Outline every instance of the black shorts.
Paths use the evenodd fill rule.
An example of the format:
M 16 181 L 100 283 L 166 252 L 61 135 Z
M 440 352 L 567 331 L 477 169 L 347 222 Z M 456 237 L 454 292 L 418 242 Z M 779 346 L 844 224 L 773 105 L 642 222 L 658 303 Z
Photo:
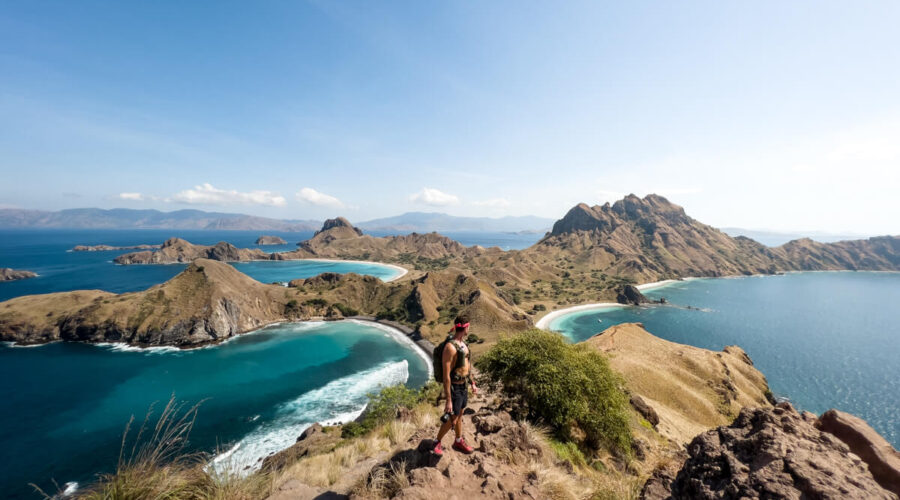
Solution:
M 468 400 L 468 389 L 466 383 L 462 383 L 458 384 L 451 384 L 451 398 L 453 413 L 453 415 L 460 415 L 467 406 Z

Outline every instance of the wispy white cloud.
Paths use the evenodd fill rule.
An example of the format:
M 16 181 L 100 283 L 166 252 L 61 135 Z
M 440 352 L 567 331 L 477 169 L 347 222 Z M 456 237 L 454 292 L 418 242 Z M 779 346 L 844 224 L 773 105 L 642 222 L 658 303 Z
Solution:
M 302 201 L 312 205 L 331 208 L 347 208 L 347 205 L 339 199 L 335 197 L 318 191 L 312 188 L 305 187 L 296 193 L 296 197 L 298 201 Z
M 494 198 L 485 200 L 472 202 L 473 205 L 481 207 L 492 208 L 507 208 L 511 206 L 511 202 L 504 198 Z
M 147 198 L 141 193 L 137 192 L 122 192 L 115 197 L 122 200 L 133 201 L 143 201 Z
M 443 192 L 437 189 L 425 187 L 420 191 L 411 195 L 408 199 L 413 202 L 433 206 L 446 206 L 459 204 L 459 199 L 457 196 Z
M 246 192 L 240 192 L 236 190 L 230 190 L 218 189 L 207 182 L 190 189 L 180 191 L 167 200 L 180 203 L 202 205 L 260 205 L 282 207 L 286 205 L 286 198 L 274 192 L 263 190 L 257 190 Z

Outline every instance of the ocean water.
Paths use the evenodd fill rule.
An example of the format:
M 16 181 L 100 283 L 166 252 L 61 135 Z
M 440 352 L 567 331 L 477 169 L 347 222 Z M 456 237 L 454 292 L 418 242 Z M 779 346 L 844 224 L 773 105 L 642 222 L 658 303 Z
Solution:
M 819 414 L 832 407 L 861 416 L 896 447 L 900 448 L 900 307 L 900 273 L 844 272 L 794 273 L 778 276 L 688 280 L 644 292 L 650 298 L 665 297 L 671 304 L 662 306 L 620 307 L 576 312 L 557 318 L 548 326 L 575 341 L 584 340 L 613 325 L 626 322 L 640 322 L 654 335 L 675 342 L 716 350 L 734 344 L 741 346 L 767 378 L 774 395 L 788 399 L 798 408 Z
M 118 246 L 161 243 L 171 237 L 177 236 L 197 244 L 211 245 L 223 240 L 243 248 L 259 248 L 267 252 L 296 250 L 296 242 L 309 238 L 313 233 L 273 233 L 287 240 L 289 245 L 257 246 L 253 243 L 261 233 L 240 231 L 74 230 L 0 230 L 0 266 L 35 271 L 39 276 L 31 279 L 0 283 L 0 301 L 23 295 L 46 293 L 84 289 L 99 289 L 116 293 L 138 291 L 166 281 L 181 272 L 187 265 L 182 264 L 160 265 L 134 265 L 124 266 L 113 264 L 112 260 L 117 256 L 134 250 L 91 252 L 68 252 L 77 244 L 91 245 L 104 244 Z M 281 261 L 234 263 L 235 267 L 257 280 L 265 283 L 289 281 L 293 279 L 310 277 L 326 272 L 369 274 L 387 281 L 400 273 L 393 267 L 356 262 Z
M 418 388 L 430 377 L 427 356 L 404 337 L 380 326 L 349 321 L 345 322 L 293 323 L 269 327 L 215 346 L 185 351 L 169 348 L 142 350 L 120 346 L 59 343 L 27 348 L 0 344 L 0 405 L 0 490 L 4 498 L 36 498 L 28 483 L 36 483 L 48 492 L 55 491 L 52 482 L 87 484 L 96 473 L 112 471 L 117 462 L 123 430 L 132 414 L 139 425 L 151 404 L 156 404 L 156 415 L 173 393 L 178 400 L 201 404 L 188 447 L 218 455 L 216 467 L 242 470 L 258 466 L 258 459 L 293 444 L 300 432 L 313 422 L 345 422 L 357 417 L 365 405 L 366 395 L 384 385 L 403 383 Z
M 105 244 L 115 246 L 146 244 L 159 244 L 171 237 L 179 237 L 196 244 L 211 245 L 223 240 L 241 248 L 259 248 L 269 253 L 295 250 L 297 243 L 313 236 L 312 232 L 289 233 L 266 231 L 265 234 L 280 236 L 289 244 L 272 246 L 257 246 L 254 241 L 264 232 L 256 231 L 144 230 L 0 230 L 0 266 L 33 271 L 39 274 L 37 278 L 0 283 L 0 301 L 23 295 L 46 293 L 84 289 L 99 289 L 116 293 L 138 291 L 163 282 L 173 277 L 185 268 L 183 264 L 118 266 L 111 262 L 115 257 L 135 250 L 92 252 L 67 252 L 76 245 L 92 245 Z M 234 267 L 263 283 L 282 282 L 314 276 L 326 272 L 367 274 L 386 280 L 396 277 L 400 272 L 393 267 L 356 262 L 274 261 L 264 262 L 233 263 Z M 466 245 L 499 246 L 504 249 L 518 249 L 531 246 L 541 235 L 525 235 L 502 233 L 450 233 L 452 237 Z

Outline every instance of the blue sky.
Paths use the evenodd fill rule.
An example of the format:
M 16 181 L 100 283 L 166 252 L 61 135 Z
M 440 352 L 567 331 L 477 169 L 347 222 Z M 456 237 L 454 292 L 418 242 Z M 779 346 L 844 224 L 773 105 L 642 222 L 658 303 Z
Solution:
M 421 2 L 55 2 L 31 1 L 0 3 L 0 206 L 45 209 L 93 206 L 231 211 L 283 218 L 322 218 L 340 214 L 357 221 L 415 210 L 491 216 L 525 214 L 559 217 L 576 202 L 601 203 L 631 192 L 664 194 L 699 220 L 716 225 L 788 230 L 822 230 L 871 234 L 900 233 L 900 29 L 900 2 Z

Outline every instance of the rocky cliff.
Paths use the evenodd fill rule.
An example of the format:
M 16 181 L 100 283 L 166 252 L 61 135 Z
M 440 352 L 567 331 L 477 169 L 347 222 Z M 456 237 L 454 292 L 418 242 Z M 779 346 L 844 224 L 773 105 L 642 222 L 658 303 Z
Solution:
M 12 281 L 26 279 L 36 277 L 37 275 L 36 273 L 29 271 L 21 270 L 17 270 L 9 268 L 0 268 L 0 281 Z

